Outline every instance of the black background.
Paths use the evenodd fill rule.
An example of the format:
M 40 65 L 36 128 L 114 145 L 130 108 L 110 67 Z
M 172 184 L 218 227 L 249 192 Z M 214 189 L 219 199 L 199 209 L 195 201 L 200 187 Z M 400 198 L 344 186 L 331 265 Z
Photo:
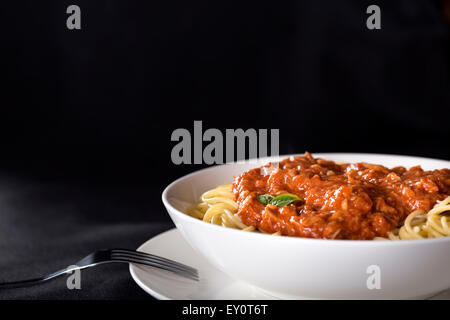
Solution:
M 174 179 L 204 166 L 200 165 L 174 165 L 171 161 L 171 132 L 177 128 L 193 129 L 193 120 L 203 120 L 203 128 L 280 128 L 280 153 L 325 152 L 358 152 L 403 154 L 449 159 L 450 57 L 449 27 L 445 21 L 443 1 L 312 1 L 127 1 L 123 0 L 69 1 L 19 1 L 3 2 L 0 6 L 0 76 L 3 81 L 0 91 L 0 210 L 0 281 L 35 275 L 72 263 L 85 254 L 101 247 L 125 246 L 133 248 L 171 225 L 160 200 L 161 190 Z M 114 266 L 87 273 L 86 290 L 69 293 L 62 282 L 30 289 L 0 292 L 0 298 L 146 298 L 130 280 L 125 267 Z M 82 14 L 82 30 L 68 30 L 66 9 L 69 4 L 79 4 Z M 368 30 L 366 9 L 371 3 L 381 6 L 382 30 Z

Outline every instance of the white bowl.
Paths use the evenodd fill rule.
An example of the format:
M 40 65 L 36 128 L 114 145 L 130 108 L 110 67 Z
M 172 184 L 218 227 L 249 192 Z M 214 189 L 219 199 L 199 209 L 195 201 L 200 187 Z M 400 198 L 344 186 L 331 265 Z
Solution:
M 191 217 L 183 212 L 187 206 L 197 202 L 200 195 L 205 191 L 232 180 L 233 176 L 271 161 L 277 161 L 289 156 L 282 156 L 274 158 L 266 158 L 253 162 L 239 162 L 212 167 L 192 173 L 175 181 L 164 190 L 162 197 L 165 206 L 175 224 L 190 245 L 216 267 L 231 276 L 258 287 L 279 298 L 360 299 L 415 299 L 428 297 L 450 288 L 450 237 L 420 240 L 384 241 L 328 240 L 290 237 L 279 237 L 258 233 L 254 233 L 213 225 Z M 420 165 L 426 170 L 450 167 L 450 162 L 441 160 L 404 156 L 369 154 L 314 154 L 315 157 L 346 162 L 368 162 L 392 167 L 401 165 L 407 167 Z M 380 288 L 374 288 L 375 280 L 379 279 Z

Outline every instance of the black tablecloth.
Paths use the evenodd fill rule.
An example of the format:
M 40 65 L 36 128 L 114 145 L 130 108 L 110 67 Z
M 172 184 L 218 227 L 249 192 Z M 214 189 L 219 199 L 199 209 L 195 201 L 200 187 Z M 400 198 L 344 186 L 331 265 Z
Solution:
M 161 232 L 173 227 L 160 202 L 160 188 L 122 184 L 123 185 L 99 185 L 86 182 L 48 181 L 9 174 L 0 174 L 0 282 L 43 275 L 73 264 L 81 258 L 93 251 L 104 248 L 120 247 L 125 248 L 136 248 L 145 241 Z M 152 299 L 135 284 L 130 275 L 126 264 L 108 264 L 81 271 L 81 290 L 69 290 L 66 285 L 67 276 L 34 287 L 15 289 L 0 290 L 0 299 Z

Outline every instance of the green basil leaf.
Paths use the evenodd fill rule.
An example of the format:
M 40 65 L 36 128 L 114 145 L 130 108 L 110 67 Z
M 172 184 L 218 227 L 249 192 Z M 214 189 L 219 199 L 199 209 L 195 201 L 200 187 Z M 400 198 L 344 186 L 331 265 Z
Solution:
M 267 195 L 258 195 L 257 198 L 259 202 L 265 205 L 269 204 L 272 200 L 273 199 L 275 198 L 271 195 L 265 194 Z
M 270 202 L 270 204 L 280 207 L 288 205 L 294 202 L 295 201 L 303 201 L 302 199 L 297 196 L 293 194 L 282 194 L 273 198 Z

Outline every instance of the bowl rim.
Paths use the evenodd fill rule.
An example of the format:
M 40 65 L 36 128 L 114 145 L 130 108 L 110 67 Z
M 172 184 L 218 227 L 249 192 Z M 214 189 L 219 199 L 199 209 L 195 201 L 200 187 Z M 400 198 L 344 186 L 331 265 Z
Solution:
M 184 180 L 201 173 L 209 171 L 213 171 L 220 167 L 243 164 L 255 163 L 265 163 L 294 156 L 301 156 L 305 154 L 289 154 L 285 155 L 274 156 L 231 162 L 207 167 L 190 173 L 179 178 L 167 185 L 162 194 L 162 201 L 167 210 L 173 213 L 182 220 L 208 228 L 213 232 L 231 232 L 230 236 L 238 232 L 241 236 L 258 237 L 269 237 L 272 235 L 256 232 L 246 232 L 239 229 L 229 228 L 205 222 L 195 218 L 179 210 L 172 205 L 168 197 L 169 192 L 178 184 Z M 339 239 L 324 239 L 283 236 L 278 237 L 272 237 L 272 241 L 282 241 L 293 242 L 308 244 L 325 244 L 335 246 L 388 246 L 401 246 L 414 244 L 419 245 L 450 242 L 450 237 L 404 240 L 361 240 Z M 334 156 L 338 155 L 361 156 L 363 157 L 368 156 L 393 157 L 398 158 L 413 158 L 419 160 L 428 160 L 446 162 L 450 164 L 450 161 L 441 159 L 411 156 L 407 155 L 399 155 L 372 153 L 311 153 L 315 157 Z

